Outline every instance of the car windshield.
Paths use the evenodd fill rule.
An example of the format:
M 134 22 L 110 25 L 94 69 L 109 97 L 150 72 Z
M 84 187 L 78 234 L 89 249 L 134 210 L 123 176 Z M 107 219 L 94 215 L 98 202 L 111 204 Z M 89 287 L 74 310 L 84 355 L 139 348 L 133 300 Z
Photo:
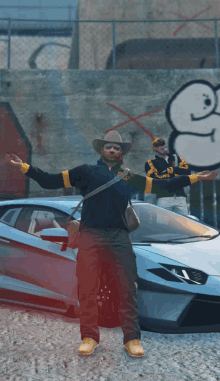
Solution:
M 148 243 L 152 242 L 159 243 L 163 242 L 166 243 L 182 243 L 212 239 L 220 233 L 215 229 L 187 217 L 179 215 L 151 204 L 143 203 L 134 203 L 133 206 L 140 220 L 140 224 L 139 228 L 130 234 L 130 236 L 132 243 Z

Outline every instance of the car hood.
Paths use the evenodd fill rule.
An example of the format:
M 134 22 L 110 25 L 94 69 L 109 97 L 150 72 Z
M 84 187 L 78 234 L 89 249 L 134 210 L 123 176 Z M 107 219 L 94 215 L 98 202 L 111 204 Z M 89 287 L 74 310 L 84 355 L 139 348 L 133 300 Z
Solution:
M 146 251 L 161 255 L 161 264 L 163 261 L 163 257 L 170 258 L 168 259 L 174 260 L 182 264 L 204 271 L 207 275 L 220 276 L 220 236 L 210 240 L 180 244 L 158 244 L 152 243 L 151 246 L 138 245 L 139 248 Z

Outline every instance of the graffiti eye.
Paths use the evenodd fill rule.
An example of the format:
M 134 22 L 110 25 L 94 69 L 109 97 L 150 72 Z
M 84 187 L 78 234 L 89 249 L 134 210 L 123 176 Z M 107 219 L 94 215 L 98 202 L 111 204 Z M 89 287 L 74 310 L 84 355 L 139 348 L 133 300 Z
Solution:
M 204 109 L 209 106 L 211 106 L 212 102 L 208 95 L 204 94 L 203 93 L 203 97 L 206 99 L 203 100 L 206 107 L 204 107 Z
M 207 98 L 207 100 L 206 98 L 204 102 L 206 106 L 210 106 L 211 104 L 211 99 Z

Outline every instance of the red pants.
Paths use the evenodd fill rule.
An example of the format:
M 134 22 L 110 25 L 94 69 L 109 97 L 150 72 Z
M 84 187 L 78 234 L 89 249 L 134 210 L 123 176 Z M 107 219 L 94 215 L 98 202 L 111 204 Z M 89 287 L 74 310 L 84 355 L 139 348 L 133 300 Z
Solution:
M 83 228 L 80 234 L 79 245 L 79 250 L 77 256 L 78 295 L 80 306 L 80 328 L 82 341 L 86 337 L 92 338 L 99 343 L 99 337 L 97 295 L 99 288 L 101 269 L 103 261 L 110 264 L 111 271 L 116 283 L 119 300 L 119 313 L 120 323 L 124 336 L 124 344 L 133 339 L 140 339 L 140 330 L 138 322 L 137 289 L 136 291 L 135 281 L 137 277 L 137 272 L 135 256 L 127 230 L 108 228 L 107 230 L 94 228 Z

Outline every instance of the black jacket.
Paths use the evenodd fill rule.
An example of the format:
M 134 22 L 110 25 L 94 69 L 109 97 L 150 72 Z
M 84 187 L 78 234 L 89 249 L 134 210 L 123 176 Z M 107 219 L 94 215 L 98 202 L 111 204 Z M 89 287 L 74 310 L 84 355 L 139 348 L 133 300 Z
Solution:
M 147 176 L 152 178 L 159 179 L 165 179 L 172 178 L 176 177 L 180 175 L 190 175 L 191 172 L 187 163 L 179 156 L 177 156 L 178 162 L 178 166 L 174 167 L 175 161 L 175 156 L 168 154 L 168 163 L 165 159 L 158 157 L 160 156 L 155 155 L 155 159 L 149 160 L 145 163 L 145 171 Z M 164 189 L 160 189 L 157 195 L 158 198 L 163 197 L 171 197 L 175 195 L 178 196 L 186 196 L 183 188 L 173 192 L 169 192 Z
M 125 212 L 130 198 L 134 191 L 138 190 L 144 193 L 155 193 L 161 188 L 172 191 L 197 181 L 197 175 L 187 176 L 182 176 L 175 178 L 164 180 L 153 179 L 136 174 L 130 171 L 124 179 L 88 199 L 84 201 L 82 210 L 81 225 L 88 227 L 123 228 L 128 228 L 125 219 Z M 97 165 L 90 165 L 84 164 L 69 170 L 64 171 L 58 174 L 50 174 L 41 170 L 26 163 L 21 167 L 21 171 L 31 178 L 38 182 L 41 187 L 47 189 L 55 189 L 72 187 L 76 187 L 80 189 L 82 196 L 84 196 L 112 179 L 124 171 L 119 165 L 115 165 L 110 171 L 106 164 L 98 159 Z

